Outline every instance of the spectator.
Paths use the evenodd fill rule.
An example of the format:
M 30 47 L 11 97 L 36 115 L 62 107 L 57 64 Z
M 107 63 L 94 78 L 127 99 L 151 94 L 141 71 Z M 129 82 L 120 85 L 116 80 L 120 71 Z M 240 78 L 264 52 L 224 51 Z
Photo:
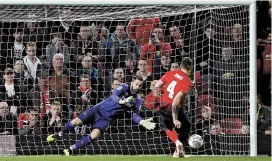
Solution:
M 92 89 L 96 90 L 97 92 L 98 90 L 98 86 L 101 86 L 102 84 L 102 80 L 99 76 L 98 71 L 98 69 L 93 66 L 92 63 L 93 63 L 92 58 L 91 56 L 85 55 L 82 61 L 82 65 L 76 70 L 76 74 L 78 78 L 83 74 L 84 74 L 88 75 L 91 80 Z M 103 91 L 103 87 L 99 87 L 101 88 L 99 89 Z M 80 80 L 79 81 L 80 83 Z
M 30 73 L 25 70 L 25 66 L 23 60 L 15 60 L 14 67 L 13 65 L 14 71 L 14 80 L 19 86 L 23 87 L 23 90 L 27 92 L 31 89 L 33 88 L 34 81 L 30 74 Z
M 11 109 L 10 110 L 11 113 L 15 114 L 24 112 L 24 106 L 25 108 L 27 104 L 26 99 L 27 101 L 27 96 L 23 89 L 21 85 L 16 84 L 13 77 L 14 73 L 12 69 L 10 68 L 6 68 L 8 69 L 5 69 L 3 77 L 4 77 L 4 79 L 1 83 L 0 88 L 0 100 L 2 101 L 6 101 L 8 105 L 9 105 Z
M 0 135 L 16 135 L 17 133 L 17 119 L 16 115 L 13 114 L 9 112 L 9 108 L 7 103 L 5 102 L 0 102 Z
M 249 134 L 250 132 L 250 127 L 247 125 L 243 125 L 240 131 L 241 134 Z
M 196 127 L 197 134 L 205 136 L 205 135 L 209 135 L 211 128 L 210 130 L 211 124 L 212 126 L 215 121 L 216 120 L 212 119 L 212 111 L 210 107 L 206 105 L 204 105 L 201 109 L 201 113 L 202 119 L 198 121 L 197 120 Z
M 106 73 L 108 73 L 113 69 L 120 66 L 120 62 L 125 62 L 125 55 L 127 55 L 129 53 L 134 53 L 137 57 L 139 54 L 138 47 L 136 46 L 136 42 L 133 40 L 128 38 L 128 36 L 126 32 L 125 33 L 125 28 L 123 24 L 118 24 L 116 28 L 115 32 L 113 32 L 111 36 L 107 41 L 103 43 L 101 49 L 101 53 L 102 57 L 105 62 L 106 71 Z
M 37 48 L 36 43 L 34 42 L 28 42 L 26 46 L 27 49 L 26 50 L 27 56 L 24 57 L 23 60 L 26 67 L 27 72 L 29 72 L 32 78 L 34 83 L 36 82 L 36 77 L 37 73 L 44 69 L 47 69 L 45 65 L 41 63 L 40 59 L 36 56 Z
M 244 103 L 242 99 L 245 94 L 243 91 L 249 91 L 245 88 L 247 88 L 246 79 L 244 79 L 248 76 L 246 75 L 244 67 L 239 60 L 235 59 L 232 48 L 227 44 L 225 44 L 222 48 L 222 59 L 214 63 L 213 73 L 214 79 L 214 84 L 215 97 L 219 99 L 220 114 L 221 113 L 225 113 L 226 115 L 231 114 L 237 114 L 241 113 L 241 107 L 240 105 Z M 239 84 L 239 86 L 236 85 Z
M 222 129 L 219 122 L 215 122 L 211 124 L 210 134 L 213 135 L 225 134 L 222 132 Z
M 37 42 L 37 48 L 40 49 L 44 48 L 43 44 L 45 41 L 44 37 L 45 35 L 45 34 L 42 28 L 38 27 L 38 24 L 35 22 L 26 22 L 24 30 L 24 38 L 23 38 L 25 42 Z M 42 55 L 37 55 L 40 56 Z
M 127 28 L 127 32 L 129 35 L 129 39 L 133 39 L 136 40 L 137 45 L 142 46 L 147 45 L 149 44 L 149 40 L 151 33 L 151 31 L 155 28 L 160 26 L 160 19 L 156 17 L 152 17 L 154 18 L 142 18 L 132 19 L 128 24 Z
M 13 30 L 13 34 L 14 42 L 10 43 L 8 43 L 8 45 L 7 52 L 8 52 L 7 56 L 11 58 L 20 59 L 22 59 L 25 55 L 26 57 L 25 48 L 24 42 L 23 40 L 24 36 L 23 29 L 21 28 L 17 28 Z
M 58 99 L 59 98 L 61 98 L 60 101 L 62 104 L 64 109 L 61 109 L 65 112 L 67 112 L 71 111 L 70 106 L 69 108 L 70 90 L 75 90 L 75 74 L 70 70 L 64 68 L 63 63 L 64 59 L 64 55 L 59 53 L 57 54 L 55 54 L 53 58 L 53 65 L 51 69 L 50 67 L 49 74 L 49 84 L 50 90 L 56 91 Z
M 124 70 L 122 68 L 118 68 L 114 70 L 113 77 L 114 78 L 118 79 L 119 81 L 123 83 L 124 81 L 124 77 L 125 79 L 124 74 Z
M 143 46 L 140 57 L 142 59 L 144 58 L 148 60 L 148 70 L 151 74 L 153 72 L 153 68 L 158 65 L 160 64 L 160 60 L 159 60 L 163 54 L 164 55 L 171 56 L 172 51 L 171 46 L 167 41 L 166 43 L 164 39 L 163 30 L 160 28 L 156 28 L 152 30 L 152 32 L 151 37 L 149 41 L 149 44 Z
M 39 72 L 37 76 L 38 81 L 37 85 L 36 85 L 28 92 L 28 96 L 32 103 L 34 111 L 41 113 L 41 117 L 43 117 L 44 114 L 48 114 L 50 110 L 50 103 L 54 101 L 55 100 L 60 100 L 56 91 L 49 88 L 49 76 L 48 72 L 44 71 L 41 72 Z
M 218 60 L 218 52 L 216 47 L 220 46 L 220 45 L 217 39 L 218 39 L 218 36 L 215 31 L 215 25 L 213 21 L 209 20 L 204 22 L 207 23 L 203 25 L 205 26 L 200 27 L 204 30 L 199 32 L 204 34 L 198 34 L 196 45 L 197 47 L 196 55 L 197 53 L 196 62 L 196 70 L 201 72 L 201 75 L 207 75 L 212 73 L 211 68 L 212 70 L 213 64 L 213 62 Z
M 178 63 L 172 63 L 170 69 L 170 71 L 175 70 L 180 70 L 180 67 Z
M 63 38 L 61 33 L 53 33 L 52 35 L 52 39 L 51 44 L 50 44 L 46 46 L 46 58 L 47 58 L 46 62 L 48 65 L 48 67 L 52 66 L 52 62 L 54 54 L 59 53 L 65 54 L 64 55 L 64 63 L 66 67 L 69 67 L 70 59 L 70 51 L 68 45 L 64 44 Z
M 112 84 L 113 80 L 117 79 L 118 80 L 122 83 L 124 83 L 125 80 L 124 71 L 122 68 L 116 68 L 113 73 L 114 74 L 109 73 L 111 74 L 105 78 L 105 86 L 104 97 L 107 96 L 111 95 L 110 94 L 111 88 L 111 82 Z
M 80 108 L 85 109 L 86 109 L 91 106 L 93 106 L 100 102 L 99 98 L 98 97 L 97 91 L 93 90 L 91 87 L 91 83 L 90 78 L 88 75 L 82 74 L 80 77 L 80 85 L 77 90 L 72 92 L 71 97 L 72 99 L 71 104 L 76 107 L 72 108 L 75 109 L 82 107 Z
M 111 86 L 111 94 L 121 83 L 119 79 L 114 79 Z
M 41 121 L 40 115 L 37 110 L 29 109 L 29 112 L 21 113 L 18 118 L 18 131 L 19 135 L 24 135 L 31 134 L 40 135 L 41 133 L 41 128 L 42 125 L 40 121 Z
M 133 77 L 137 71 L 137 62 L 136 57 L 133 53 L 129 53 L 128 55 L 127 53 L 125 64 L 125 66 L 122 66 L 125 70 L 124 69 L 125 73 L 125 82 L 127 83 L 132 81 L 133 79 Z
M 26 57 L 25 49 L 25 45 L 23 44 L 24 42 L 23 40 L 24 36 L 23 29 L 19 28 L 15 29 L 13 33 L 14 41 L 12 44 L 9 44 L 8 51 L 6 51 L 11 53 L 7 54 L 9 56 L 12 58 L 18 59 L 22 59 L 25 55 Z
M 109 35 L 109 30 L 104 26 L 104 22 L 102 21 L 98 21 L 97 20 L 96 25 L 93 23 L 90 28 L 91 33 L 90 33 L 93 39 L 93 40 L 101 42 L 103 42 L 107 40 Z
M 227 40 L 230 41 L 231 45 L 234 50 L 235 57 L 239 59 L 242 62 L 248 62 L 249 60 L 249 55 L 245 53 L 249 53 L 249 42 L 245 40 L 249 39 L 245 37 L 246 35 L 242 34 L 245 32 L 242 25 L 237 23 L 231 27 L 230 38 Z M 248 63 L 244 64 L 248 66 L 246 67 L 249 68 L 249 67 Z M 249 72 L 248 68 L 247 71 L 248 72 Z
M 26 55 L 25 50 L 25 46 L 23 43 L 23 29 L 21 28 L 17 28 L 13 30 L 13 35 L 14 41 L 12 42 L 3 43 L 1 50 L 0 63 L 0 68 L 3 70 L 7 68 L 7 67 L 11 67 L 14 59 L 21 59 Z M 12 37 L 11 40 L 13 40 Z
M 145 60 L 139 60 L 138 63 L 138 69 L 139 69 L 136 73 L 136 75 L 138 75 L 142 77 L 144 81 L 143 80 L 143 85 L 141 91 L 142 96 L 146 96 L 148 92 L 147 87 L 149 87 L 152 80 L 153 80 L 153 76 L 148 70 L 147 65 L 147 61 Z
M 159 110 L 160 106 L 161 99 L 160 95 L 160 91 L 158 91 L 155 87 L 155 83 L 156 85 L 157 80 L 153 80 L 150 85 L 150 88 L 151 92 L 149 92 L 149 93 L 145 98 L 143 102 L 144 102 L 143 104 L 146 109 L 150 110 L 155 111 Z
M 174 25 L 173 26 L 169 28 L 170 36 L 171 37 L 170 44 L 172 49 L 171 62 L 181 62 L 182 58 L 184 57 L 188 57 L 188 51 L 189 53 L 188 44 L 189 44 L 186 40 L 184 36 L 181 32 L 178 26 Z
M 80 29 L 80 31 L 77 36 L 75 40 L 71 42 L 71 52 L 73 64 L 71 64 L 72 68 L 76 69 L 79 68 L 80 65 L 85 55 L 89 54 L 89 55 L 93 57 L 93 60 L 97 62 L 100 58 L 99 53 L 99 44 L 97 41 L 93 41 L 92 36 L 91 38 L 90 30 L 89 26 L 81 26 Z
M 231 31 L 232 40 L 235 41 L 237 41 L 242 40 L 243 36 L 243 29 L 241 24 L 234 24 Z
M 271 108 L 262 104 L 261 99 L 261 95 L 258 95 L 257 98 L 257 127 L 258 133 L 264 134 L 266 130 L 269 130 L 267 129 L 271 128 Z
M 50 113 L 49 113 L 43 117 L 44 125 L 46 130 L 45 130 L 48 134 L 52 134 L 56 133 L 60 131 L 62 126 L 64 126 L 67 121 L 66 117 L 62 113 L 62 108 L 60 102 L 54 101 L 51 104 L 51 106 Z
M 165 55 L 161 56 L 160 62 L 160 66 L 156 67 L 154 67 L 154 74 L 153 74 L 155 79 L 159 80 L 167 71 L 169 71 L 170 64 L 171 60 L 169 56 L 168 55 L 164 56 Z

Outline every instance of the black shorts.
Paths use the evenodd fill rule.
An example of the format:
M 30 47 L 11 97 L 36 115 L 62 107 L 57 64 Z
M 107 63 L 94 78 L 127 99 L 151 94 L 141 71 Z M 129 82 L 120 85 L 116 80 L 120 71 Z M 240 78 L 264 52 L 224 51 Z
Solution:
M 183 108 L 180 108 L 178 111 L 178 119 L 181 123 L 182 125 L 180 129 L 175 129 L 179 135 L 180 142 L 181 141 L 185 141 L 188 137 L 191 130 L 191 123 L 188 117 Z M 160 113 L 162 121 L 165 126 L 168 130 L 171 130 L 175 128 L 173 122 L 172 116 L 172 112 L 171 109 L 167 108 L 169 109 L 164 109 L 160 110 Z

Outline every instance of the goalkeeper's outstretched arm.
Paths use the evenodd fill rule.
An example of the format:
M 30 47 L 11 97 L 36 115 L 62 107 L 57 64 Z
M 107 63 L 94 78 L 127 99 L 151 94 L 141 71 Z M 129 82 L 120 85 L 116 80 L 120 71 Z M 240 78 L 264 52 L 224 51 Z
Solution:
M 152 122 L 153 120 L 153 118 L 144 119 L 140 117 L 139 112 L 140 107 L 141 107 L 142 102 L 139 98 L 138 101 L 137 100 L 135 107 L 136 105 L 136 107 L 133 112 L 133 121 L 139 125 L 143 126 L 144 127 L 149 130 L 153 130 L 156 126 L 154 122 Z

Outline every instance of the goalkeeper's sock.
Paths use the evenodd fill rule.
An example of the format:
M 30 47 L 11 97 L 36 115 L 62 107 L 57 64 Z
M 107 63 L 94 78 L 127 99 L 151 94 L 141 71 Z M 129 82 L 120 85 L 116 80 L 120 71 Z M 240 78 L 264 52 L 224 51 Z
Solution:
M 165 131 L 168 137 L 172 142 L 176 143 L 177 140 L 179 140 L 178 137 L 178 135 L 176 131 L 174 130 L 170 130 L 166 129 Z
M 73 151 L 74 150 L 85 146 L 92 142 L 92 137 L 91 139 L 90 135 L 84 137 L 83 138 L 74 144 L 75 145 L 70 146 L 70 150 Z
M 67 133 L 72 130 L 74 129 L 74 124 L 73 126 L 71 121 L 67 123 L 66 123 L 62 130 L 61 131 L 58 135 L 61 136 L 66 133 Z

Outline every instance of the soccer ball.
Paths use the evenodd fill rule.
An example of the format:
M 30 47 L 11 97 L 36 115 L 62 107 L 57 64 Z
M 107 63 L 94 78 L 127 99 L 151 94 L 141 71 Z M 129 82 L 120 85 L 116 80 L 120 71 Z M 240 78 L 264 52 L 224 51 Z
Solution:
M 203 140 L 201 136 L 196 134 L 195 134 L 191 136 L 190 137 L 188 142 L 190 146 L 190 147 L 196 149 L 200 148 L 203 144 Z

